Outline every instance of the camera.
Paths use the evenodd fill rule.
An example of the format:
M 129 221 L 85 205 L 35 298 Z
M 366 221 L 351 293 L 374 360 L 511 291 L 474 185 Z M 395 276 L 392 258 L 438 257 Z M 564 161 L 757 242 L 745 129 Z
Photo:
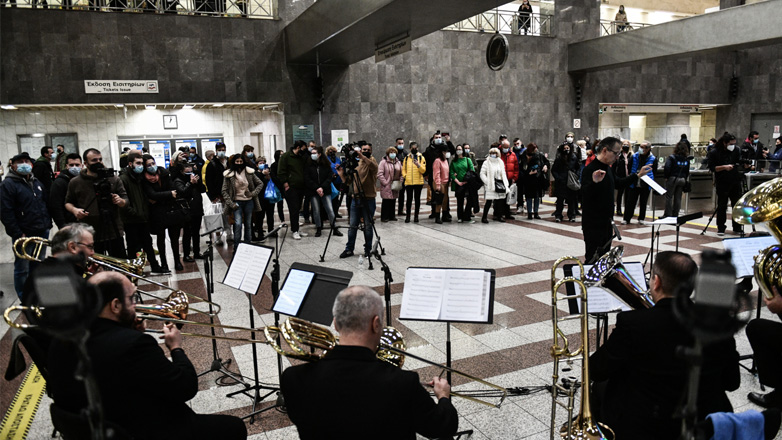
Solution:
M 358 159 L 361 154 L 360 150 L 362 146 L 367 144 L 366 141 L 361 140 L 354 143 L 345 144 L 342 148 L 341 152 L 344 158 L 342 164 L 346 174 L 352 174 L 355 170 L 358 163 Z
M 111 206 L 112 202 L 112 186 L 109 178 L 115 176 L 116 172 L 113 168 L 99 168 L 96 172 L 97 178 L 94 184 L 95 193 L 99 208 L 105 209 Z

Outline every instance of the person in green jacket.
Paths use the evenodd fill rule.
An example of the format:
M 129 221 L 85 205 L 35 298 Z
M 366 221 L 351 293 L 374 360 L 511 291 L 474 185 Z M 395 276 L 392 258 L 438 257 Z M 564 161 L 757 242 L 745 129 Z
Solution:
M 307 161 L 308 150 L 307 145 L 304 141 L 297 140 L 291 149 L 280 157 L 277 172 L 277 176 L 280 182 L 283 186 L 283 195 L 288 205 L 290 217 L 290 228 L 293 233 L 292 237 L 297 240 L 307 236 L 308 234 L 299 231 L 299 225 L 298 220 L 303 201 L 306 191 L 304 176 L 305 165 Z
M 451 189 L 455 192 L 457 201 L 457 217 L 459 223 L 465 222 L 476 223 L 471 218 L 471 210 L 469 204 L 469 195 L 470 189 L 467 183 L 464 179 L 468 171 L 475 171 L 472 160 L 464 154 L 462 145 L 456 146 L 456 159 L 453 160 L 450 169 Z M 468 200 L 467 209 L 465 209 L 465 200 Z

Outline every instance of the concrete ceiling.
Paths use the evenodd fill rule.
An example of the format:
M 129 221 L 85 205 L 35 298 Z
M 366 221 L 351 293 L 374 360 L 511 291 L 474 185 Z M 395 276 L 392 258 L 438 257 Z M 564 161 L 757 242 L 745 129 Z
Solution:
M 264 110 L 282 110 L 282 104 L 278 103 L 196 103 L 192 104 L 182 103 L 154 103 L 156 104 L 133 103 L 121 104 L 102 103 L 100 104 L 54 104 L 32 105 L 15 105 L 10 108 L 4 105 L 2 111 L 20 111 L 29 112 L 52 111 L 75 110 L 121 110 L 125 108 L 132 110 L 145 110 L 147 105 L 154 105 L 156 110 L 172 110 L 183 109 L 186 105 L 188 108 L 203 109 L 241 109 Z

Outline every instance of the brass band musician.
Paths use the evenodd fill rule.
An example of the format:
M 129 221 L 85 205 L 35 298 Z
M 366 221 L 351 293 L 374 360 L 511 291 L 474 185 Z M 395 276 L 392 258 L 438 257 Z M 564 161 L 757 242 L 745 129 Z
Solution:
M 754 319 L 746 326 L 746 334 L 753 351 L 753 357 L 757 370 L 760 383 L 766 386 L 774 388 L 770 393 L 762 394 L 753 392 L 749 393 L 748 398 L 751 402 L 766 408 L 782 408 L 782 376 L 779 371 L 782 363 L 782 323 L 766 319 Z M 771 286 L 774 294 L 772 299 L 763 298 L 769 311 L 782 317 L 782 299 L 777 286 Z

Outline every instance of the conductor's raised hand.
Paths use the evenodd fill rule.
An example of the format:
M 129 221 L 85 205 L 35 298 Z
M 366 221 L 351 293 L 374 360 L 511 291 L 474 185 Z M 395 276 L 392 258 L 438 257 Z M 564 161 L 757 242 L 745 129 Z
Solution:
M 444 397 L 449 398 L 451 389 L 450 385 L 447 380 L 439 377 L 434 377 L 432 381 L 428 384 L 433 387 L 435 396 L 439 399 Z
M 592 174 L 592 178 L 595 183 L 597 183 L 601 182 L 604 178 L 606 174 L 605 170 L 597 170 Z

